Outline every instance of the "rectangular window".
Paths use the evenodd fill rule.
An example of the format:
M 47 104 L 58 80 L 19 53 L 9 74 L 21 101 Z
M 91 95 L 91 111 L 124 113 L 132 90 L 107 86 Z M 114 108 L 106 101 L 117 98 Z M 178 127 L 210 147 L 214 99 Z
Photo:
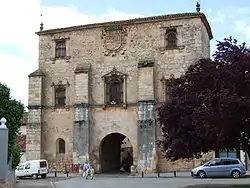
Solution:
M 25 169 L 30 169 L 30 163 L 28 163 L 25 165 Z
M 61 58 L 66 57 L 66 41 L 64 40 L 59 40 L 61 41 L 56 41 L 56 54 L 55 52 L 56 58 Z
M 55 90 L 55 106 L 58 107 L 64 107 L 66 104 L 66 88 L 61 86 L 62 87 L 56 87 Z
M 170 48 L 177 47 L 177 32 L 176 28 L 171 28 L 173 29 L 167 29 L 166 32 L 166 47 Z
M 48 166 L 47 165 L 46 161 L 41 161 L 40 164 L 40 168 L 44 168 Z
M 107 103 L 112 104 L 119 104 L 123 103 L 123 82 L 113 79 L 115 80 L 109 81 L 111 82 L 106 83 L 106 91 Z

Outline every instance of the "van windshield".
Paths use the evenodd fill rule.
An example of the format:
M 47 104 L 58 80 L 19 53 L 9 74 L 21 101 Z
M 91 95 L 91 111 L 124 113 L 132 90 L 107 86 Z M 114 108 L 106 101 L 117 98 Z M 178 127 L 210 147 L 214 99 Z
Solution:
M 40 164 L 40 168 L 44 168 L 48 166 L 47 165 L 46 161 L 41 161 Z

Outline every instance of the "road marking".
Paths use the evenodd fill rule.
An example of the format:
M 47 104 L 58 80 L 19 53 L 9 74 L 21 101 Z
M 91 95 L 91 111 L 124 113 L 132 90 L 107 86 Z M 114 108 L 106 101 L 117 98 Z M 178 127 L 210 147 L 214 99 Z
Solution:
M 52 188 L 56 188 L 54 182 L 50 181 L 49 181 L 51 185 Z

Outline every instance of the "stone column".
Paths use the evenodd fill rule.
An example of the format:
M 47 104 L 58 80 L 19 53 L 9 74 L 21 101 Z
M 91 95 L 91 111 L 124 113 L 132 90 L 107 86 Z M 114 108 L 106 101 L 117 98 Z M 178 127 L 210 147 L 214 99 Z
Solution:
M 0 120 L 1 125 L 0 126 L 0 146 L 1 150 L 0 155 L 0 180 L 5 180 L 7 176 L 8 172 L 8 140 L 8 129 L 7 129 L 5 124 L 7 119 L 3 118 Z
M 43 78 L 44 74 L 39 70 L 37 70 L 29 75 L 29 89 L 28 110 L 29 108 L 28 115 L 27 131 L 26 138 L 26 158 L 27 160 L 31 160 L 40 159 L 42 151 L 41 152 L 42 140 L 42 129 L 42 88 Z
M 90 65 L 88 64 L 81 64 L 83 65 L 78 65 L 75 70 L 75 95 L 74 99 L 75 113 L 74 128 L 73 139 L 74 159 L 73 157 L 74 164 L 80 163 L 84 163 L 86 161 L 84 160 L 89 160 L 90 135 L 90 131 L 89 110 L 89 87 L 90 89 L 89 81 L 89 77 Z
M 138 164 L 138 171 L 144 171 L 144 173 L 150 173 L 155 171 L 156 166 L 155 162 L 156 156 L 155 148 L 156 143 L 155 142 L 156 138 L 155 127 L 155 122 L 154 109 L 155 101 L 154 68 L 154 63 L 151 59 L 146 61 L 140 61 L 138 65 L 138 123 L 138 159 L 139 157 Z

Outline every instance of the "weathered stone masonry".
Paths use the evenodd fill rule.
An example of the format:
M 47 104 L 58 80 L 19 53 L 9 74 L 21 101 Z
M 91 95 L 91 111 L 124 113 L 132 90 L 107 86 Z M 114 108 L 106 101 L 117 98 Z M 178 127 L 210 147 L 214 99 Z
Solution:
M 90 65 L 87 64 L 82 66 L 78 65 L 76 68 L 75 73 L 75 100 L 74 104 L 75 112 L 75 119 L 74 130 L 73 138 L 74 140 L 73 145 L 74 155 L 75 153 L 74 159 L 79 159 L 77 160 L 82 161 L 89 160 L 90 135 L 90 129 L 89 108 L 89 93 L 90 87 L 89 83 Z M 77 164 L 78 161 L 74 161 L 74 164 Z
M 138 147 L 139 155 L 138 170 L 152 172 L 155 168 L 155 157 L 156 152 L 155 151 L 156 147 L 155 146 L 156 142 L 155 131 L 155 119 L 153 111 L 154 111 L 155 99 L 155 95 L 154 72 L 154 61 L 150 60 L 139 61 L 138 68 L 138 75 L 139 79 L 138 86 L 138 118 L 139 116 L 138 123 Z
M 97 171 L 101 168 L 100 146 L 103 139 L 109 134 L 116 132 L 128 137 L 133 147 L 134 164 L 140 170 L 151 172 L 155 170 L 158 164 L 161 171 L 181 170 L 190 168 L 194 163 L 193 161 L 180 161 L 173 163 L 165 159 L 157 153 L 156 140 L 160 138 L 159 127 L 156 123 L 154 111 L 156 105 L 164 101 L 167 87 L 161 77 L 169 78 L 173 74 L 176 78 L 182 75 L 190 64 L 201 58 L 210 58 L 210 41 L 213 37 L 208 21 L 203 13 L 184 13 L 158 16 L 130 20 L 93 24 L 37 32 L 39 39 L 39 69 L 33 73 L 29 75 L 29 106 L 27 132 L 27 159 L 46 158 L 53 167 L 63 169 L 64 164 L 71 165 L 87 159 L 93 160 L 93 164 Z M 103 78 L 109 73 L 117 73 L 124 78 L 122 104 L 116 105 L 107 105 L 106 96 L 106 86 Z M 60 84 L 66 87 L 66 105 L 62 107 L 55 107 L 55 88 Z M 65 40 L 65 57 L 57 58 L 55 53 L 56 41 Z M 65 153 L 57 153 L 57 139 L 63 139 L 65 143 Z M 174 46 L 170 47 L 167 38 L 174 35 Z
M 42 142 L 41 138 L 42 130 L 42 86 L 44 74 L 40 71 L 39 70 L 34 72 L 29 75 L 29 95 L 28 104 L 29 108 L 28 115 L 27 132 L 26 142 L 26 150 L 27 154 L 26 155 L 27 159 L 37 159 L 41 158 L 41 152 Z

